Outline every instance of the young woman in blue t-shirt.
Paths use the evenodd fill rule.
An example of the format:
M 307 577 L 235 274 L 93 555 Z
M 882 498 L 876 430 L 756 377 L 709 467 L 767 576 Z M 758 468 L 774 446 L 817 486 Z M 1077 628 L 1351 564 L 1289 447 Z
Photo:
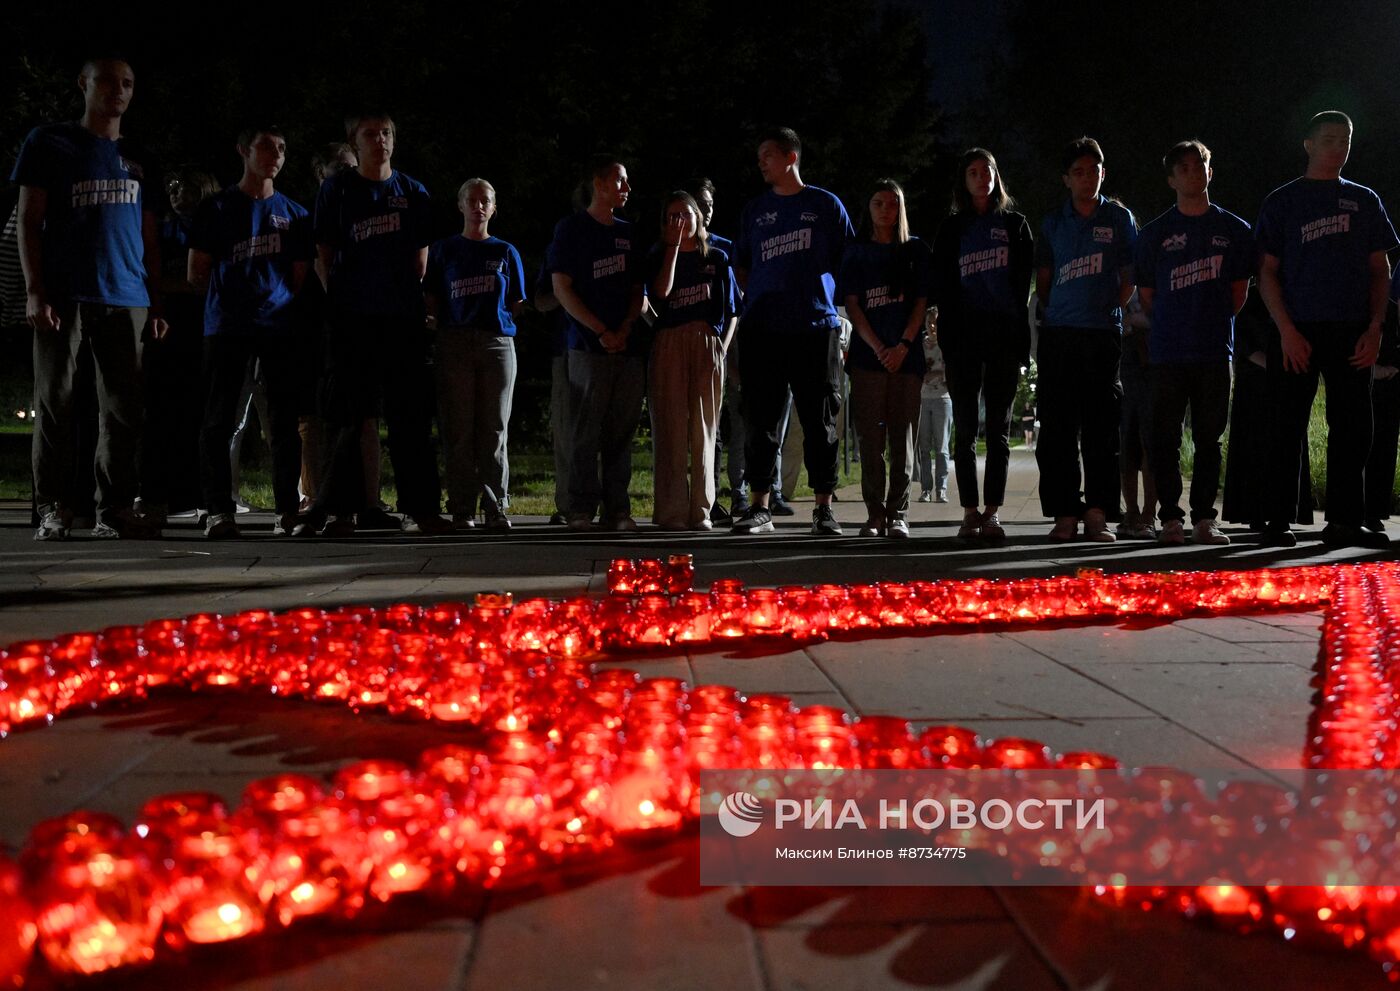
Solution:
M 973 147 L 962 154 L 952 182 L 952 214 L 942 225 L 934 242 L 934 301 L 939 309 L 939 341 L 946 362 L 947 382 L 953 405 L 955 475 L 965 518 L 958 534 L 960 539 L 999 541 L 1006 537 L 998 516 L 1007 481 L 1012 408 L 1022 367 L 1028 366 L 1030 345 L 1027 306 L 1033 266 L 1033 240 L 1026 217 L 1012 210 L 1013 203 L 992 153 Z M 986 406 L 985 509 L 979 511 L 976 447 L 980 395 Z
M 726 251 L 710 244 L 698 203 L 688 192 L 675 191 L 663 203 L 661 241 L 650 252 L 647 262 L 647 288 L 658 315 L 655 323 L 656 337 L 649 366 L 649 392 L 655 454 L 653 522 L 666 530 L 712 530 L 710 515 L 716 500 L 714 461 L 726 352 L 734 333 L 736 288 Z
M 928 292 L 929 252 L 923 241 L 909 236 L 903 189 L 893 179 L 878 180 L 856 241 L 847 248 L 840 275 L 846 310 L 854 329 L 847 365 L 851 383 L 851 405 L 860 447 L 862 467 L 862 493 L 868 518 L 860 535 L 908 538 L 907 511 L 925 362 L 921 344 Z M 888 488 L 886 484 L 885 448 L 889 448 Z

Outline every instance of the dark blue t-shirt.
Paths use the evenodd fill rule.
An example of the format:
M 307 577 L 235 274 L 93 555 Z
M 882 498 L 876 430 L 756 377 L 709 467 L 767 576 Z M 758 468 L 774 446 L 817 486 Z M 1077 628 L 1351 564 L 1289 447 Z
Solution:
M 1078 214 L 1071 200 L 1044 218 L 1035 253 L 1037 267 L 1050 269 L 1051 292 L 1045 319 L 1046 325 L 1121 330 L 1120 289 L 1120 270 L 1132 266 L 1136 229 L 1135 219 L 1129 210 L 1100 196 L 1096 210 L 1087 218 Z
M 293 264 L 310 260 L 314 254 L 308 210 L 278 191 L 266 199 L 254 199 L 234 185 L 200 203 L 189 239 L 190 248 L 212 255 L 213 263 L 204 310 L 204 335 L 209 336 L 227 332 L 246 332 L 253 329 L 283 330 L 294 320 Z
M 1024 217 L 1019 214 L 1004 212 L 988 212 L 971 220 L 962 231 L 959 241 L 957 263 L 962 306 L 966 312 L 1024 318 L 1028 285 L 1012 286 L 1012 241 L 1017 240 L 1029 243 L 1030 233 Z
M 1294 180 L 1269 194 L 1262 205 L 1255 236 L 1261 253 L 1277 256 L 1285 306 L 1292 320 L 1300 322 L 1369 320 L 1369 256 L 1375 251 L 1387 251 L 1397 245 L 1396 233 L 1376 192 L 1344 179 L 1318 180 L 1303 178 Z
M 636 243 L 632 224 L 617 217 L 611 225 L 600 223 L 585 211 L 580 211 L 558 222 L 547 252 L 546 266 L 549 272 L 568 275 L 582 302 L 612 331 L 618 330 L 628 315 L 634 288 L 643 282 L 643 257 Z M 603 353 L 603 348 L 596 334 L 566 314 L 569 349 Z M 646 343 L 635 327 L 628 339 L 626 354 L 645 354 Z
M 847 212 L 837 196 L 816 186 L 806 186 L 794 195 L 782 196 L 770 190 L 748 203 L 743 212 L 733 263 L 748 272 L 744 295 L 744 324 L 747 329 L 770 333 L 799 333 L 836 328 L 839 324 L 834 295 L 844 247 L 855 236 Z
M 424 291 L 439 299 L 439 325 L 443 327 L 470 327 L 509 337 L 515 336 L 516 329 L 511 310 L 513 304 L 525 300 L 523 262 L 514 246 L 496 237 L 490 237 L 479 241 L 460 234 L 434 243 L 430 248 L 427 269 L 423 284 Z
M 1149 359 L 1153 365 L 1227 360 L 1232 355 L 1234 314 L 1232 283 L 1250 278 L 1255 258 L 1250 226 L 1242 219 L 1212 204 L 1204 215 L 1186 216 L 1175 206 L 1148 224 L 1139 235 L 1135 255 L 1136 283 L 1153 291 Z
M 334 249 L 328 296 L 333 309 L 375 316 L 417 316 L 423 312 L 421 284 L 417 269 L 417 252 L 431 243 L 429 194 L 421 183 L 395 170 L 386 181 L 368 180 L 352 169 L 343 169 L 324 181 L 317 198 L 314 225 L 316 243 Z
M 660 330 L 698 321 L 706 323 L 718 335 L 722 335 L 729 320 L 736 315 L 737 287 L 727 253 L 714 245 L 712 240 L 709 250 L 703 258 L 699 251 L 679 251 L 671 293 L 663 299 L 652 296 L 651 301 L 658 314 L 654 329 Z M 647 259 L 647 286 L 649 290 L 664 261 L 664 245 L 658 244 L 651 249 Z
M 151 166 L 123 139 L 111 140 L 95 135 L 79 124 L 71 122 L 35 127 L 24 141 L 11 176 L 13 183 L 45 190 L 47 203 L 42 243 L 45 291 L 53 298 L 121 307 L 149 306 L 142 236 L 142 211 L 155 209 L 151 194 Z
M 854 242 L 847 247 L 840 273 L 841 298 L 853 295 L 879 340 L 887 346 L 895 346 L 903 336 L 917 298 L 927 297 L 931 275 L 931 257 L 927 245 L 917 237 L 902 244 L 885 244 L 868 241 Z M 857 331 L 852 335 L 847 366 L 874 371 L 884 370 L 874 352 Z M 924 351 L 920 342 L 922 332 L 914 339 L 899 369 L 901 373 L 923 375 L 926 365 Z

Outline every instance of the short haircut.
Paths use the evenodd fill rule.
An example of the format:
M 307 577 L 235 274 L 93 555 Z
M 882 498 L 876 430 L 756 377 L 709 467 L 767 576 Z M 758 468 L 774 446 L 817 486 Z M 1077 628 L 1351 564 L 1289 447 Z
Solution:
M 590 156 L 585 164 L 574 199 L 581 208 L 586 209 L 592 203 L 594 181 L 606 178 L 614 166 L 624 164 L 620 156 L 609 152 L 601 152 Z
M 313 173 L 322 173 L 347 154 L 355 156 L 354 148 L 350 144 L 343 142 L 330 142 L 322 147 L 313 154 L 311 162 Z
M 238 133 L 237 144 L 241 147 L 250 148 L 258 135 L 264 134 L 286 140 L 286 135 L 279 125 L 268 123 L 264 124 L 260 123 L 246 126 Z
M 1085 156 L 1092 157 L 1096 163 L 1102 165 L 1104 161 L 1104 155 L 1098 142 L 1094 139 L 1087 136 L 1082 136 L 1068 143 L 1062 155 L 1062 174 L 1068 175 L 1069 171 L 1076 161 Z
M 396 127 L 392 117 L 388 113 L 375 109 L 368 109 L 358 113 L 349 115 L 344 120 L 347 142 L 353 145 L 356 133 L 365 120 L 383 120 L 388 122 L 392 133 L 396 136 Z
M 1168 176 L 1172 175 L 1176 167 L 1184 161 L 1190 155 L 1196 155 L 1205 167 L 1210 165 L 1212 154 L 1209 148 L 1197 138 L 1179 142 L 1171 147 L 1163 159 L 1163 166 Z
M 685 190 L 698 200 L 699 194 L 703 192 L 709 193 L 713 197 L 716 192 L 716 187 L 712 180 L 707 177 L 699 177 L 691 179 L 686 185 Z
M 457 195 L 457 204 L 463 204 L 473 188 L 482 188 L 487 192 L 492 202 L 496 202 L 497 196 L 495 188 L 488 180 L 478 177 L 473 177 L 465 181 L 459 188 Z
M 101 63 L 117 63 L 126 65 L 134 71 L 134 67 L 129 59 L 123 53 L 113 52 L 98 52 L 83 60 L 79 75 L 86 75 L 95 70 Z
M 1306 134 L 1307 139 L 1315 139 L 1323 127 L 1330 124 L 1344 125 L 1349 131 L 1354 130 L 1353 122 L 1347 114 L 1338 110 L 1327 110 L 1314 115 L 1309 122 Z
M 798 135 L 793 129 L 785 127 L 776 127 L 764 131 L 759 134 L 758 142 L 759 146 L 769 141 L 773 142 L 785 153 L 794 152 L 800 161 L 801 156 L 802 144 Z

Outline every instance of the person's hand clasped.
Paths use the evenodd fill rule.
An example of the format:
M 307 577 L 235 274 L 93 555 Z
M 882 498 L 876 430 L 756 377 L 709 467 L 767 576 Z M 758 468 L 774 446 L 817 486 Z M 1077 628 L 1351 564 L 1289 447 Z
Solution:
M 895 346 L 882 348 L 878 355 L 878 359 L 885 370 L 892 373 L 897 372 L 902 365 L 907 354 L 907 348 L 896 343 Z

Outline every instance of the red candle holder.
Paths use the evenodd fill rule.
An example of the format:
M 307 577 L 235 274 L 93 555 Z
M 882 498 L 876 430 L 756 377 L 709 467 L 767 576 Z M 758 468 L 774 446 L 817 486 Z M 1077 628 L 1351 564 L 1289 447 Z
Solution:
M 22 877 L 17 865 L 6 858 L 0 856 L 0 987 L 18 988 L 23 986 L 33 953 L 37 935 L 34 910 L 23 888 Z
M 285 926 L 300 918 L 343 911 L 353 907 L 348 900 L 349 876 L 329 844 L 320 807 L 326 797 L 319 781 L 299 774 L 282 774 L 252 782 L 246 787 L 235 821 L 247 838 L 248 847 L 256 857 L 259 896 L 270 914 Z
M 610 563 L 606 578 L 608 592 L 615 595 L 631 595 L 637 591 L 637 563 L 629 559 L 613 559 Z
M 694 566 L 693 556 L 689 554 L 673 554 L 668 557 L 666 564 L 667 587 L 665 591 L 672 595 L 678 595 L 691 591 L 693 586 Z
M 13 644 L 0 651 L 0 737 L 7 735 L 13 728 L 40 724 L 47 725 L 52 722 L 57 708 L 57 686 L 53 670 L 48 662 L 48 641 L 32 640 Z

